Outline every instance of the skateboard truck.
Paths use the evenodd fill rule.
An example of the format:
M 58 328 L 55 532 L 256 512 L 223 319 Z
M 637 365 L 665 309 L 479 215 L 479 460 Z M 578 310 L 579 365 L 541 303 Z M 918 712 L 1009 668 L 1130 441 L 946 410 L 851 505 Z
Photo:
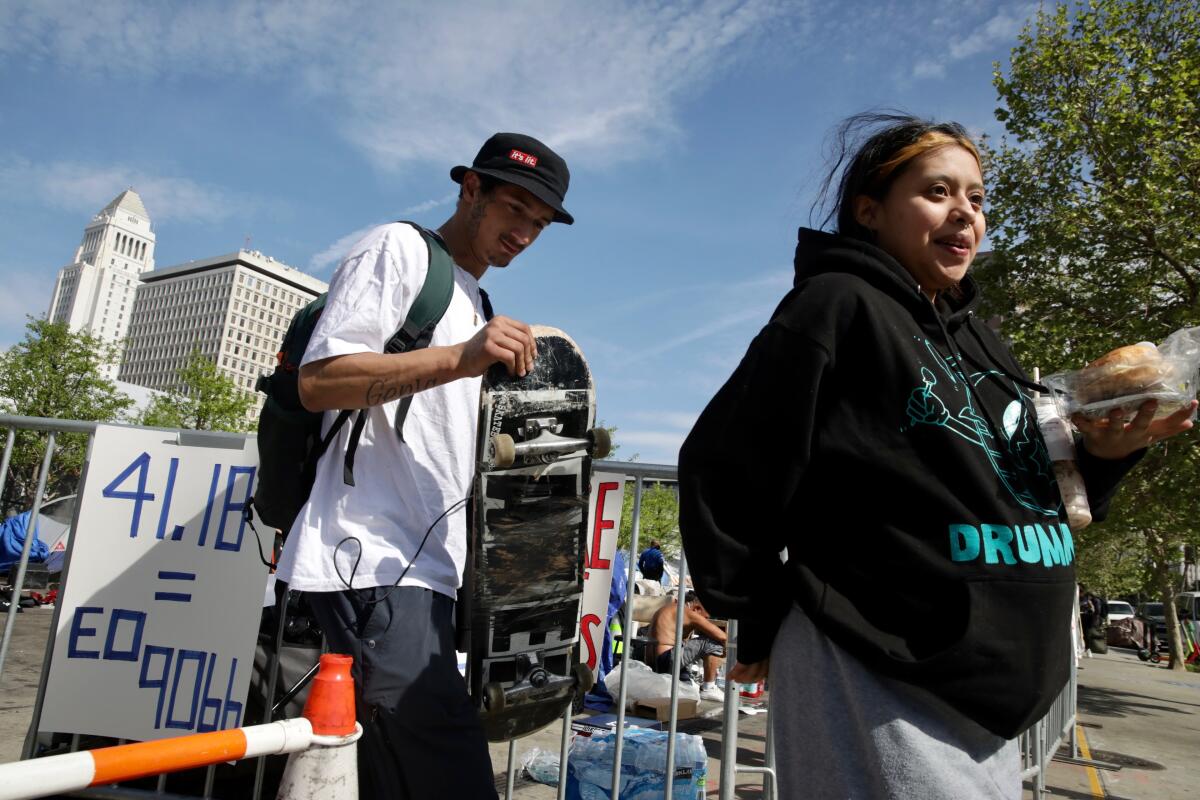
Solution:
M 525 421 L 526 441 L 516 442 L 510 434 L 497 434 L 492 440 L 494 465 L 498 468 L 512 467 L 518 457 L 524 460 L 538 460 L 548 463 L 556 456 L 585 450 L 594 458 L 604 458 L 611 450 L 611 438 L 607 429 L 595 428 L 588 431 L 583 439 L 558 436 L 554 431 L 561 430 L 561 424 L 557 424 L 554 418 L 536 418 Z
M 497 713 L 509 707 L 532 701 L 534 702 L 554 696 L 570 696 L 576 692 L 581 696 L 591 689 L 594 684 L 593 672 L 584 664 L 574 664 L 570 675 L 565 676 L 553 674 L 545 669 L 539 662 L 537 653 L 520 653 L 516 657 L 518 680 L 507 689 L 495 682 L 489 682 L 482 687 L 488 713 Z

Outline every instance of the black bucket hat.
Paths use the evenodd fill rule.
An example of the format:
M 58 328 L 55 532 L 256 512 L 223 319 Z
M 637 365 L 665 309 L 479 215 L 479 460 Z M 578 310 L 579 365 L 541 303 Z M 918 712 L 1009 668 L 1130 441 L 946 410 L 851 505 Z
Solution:
M 575 218 L 563 208 L 563 201 L 568 188 L 570 176 L 566 162 L 545 144 L 530 136 L 514 133 L 496 133 L 485 142 L 470 167 L 459 165 L 450 170 L 450 177 L 459 184 L 468 170 L 518 186 L 528 191 L 555 210 L 554 222 L 572 224 Z

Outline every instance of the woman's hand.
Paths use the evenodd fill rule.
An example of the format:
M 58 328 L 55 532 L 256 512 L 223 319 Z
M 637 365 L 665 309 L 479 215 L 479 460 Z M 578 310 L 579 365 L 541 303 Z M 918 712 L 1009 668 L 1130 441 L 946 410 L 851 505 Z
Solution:
M 769 658 L 761 661 L 745 664 L 739 661 L 735 664 L 734 668 L 727 673 L 726 679 L 742 683 L 755 683 L 768 677 Z
M 1117 460 L 1125 457 L 1136 451 L 1192 428 L 1194 424 L 1190 418 L 1197 408 L 1195 400 L 1175 413 L 1157 420 L 1153 419 L 1158 403 L 1154 400 L 1147 400 L 1140 407 L 1137 413 L 1130 422 L 1125 423 L 1120 408 L 1114 409 L 1107 418 L 1093 421 L 1077 413 L 1071 420 L 1082 434 L 1086 451 L 1097 458 Z

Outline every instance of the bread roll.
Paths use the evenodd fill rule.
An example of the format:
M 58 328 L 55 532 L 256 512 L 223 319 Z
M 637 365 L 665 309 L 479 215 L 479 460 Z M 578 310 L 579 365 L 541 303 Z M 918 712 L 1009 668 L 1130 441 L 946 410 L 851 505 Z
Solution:
M 1152 343 L 1143 342 L 1134 345 L 1117 348 L 1089 364 L 1079 373 L 1077 393 L 1081 404 L 1087 404 L 1142 393 L 1162 388 L 1162 381 L 1168 370 L 1158 350 Z

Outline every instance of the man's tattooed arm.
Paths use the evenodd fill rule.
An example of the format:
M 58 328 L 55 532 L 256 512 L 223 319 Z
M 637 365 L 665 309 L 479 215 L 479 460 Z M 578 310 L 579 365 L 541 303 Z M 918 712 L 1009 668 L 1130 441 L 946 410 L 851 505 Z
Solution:
M 374 380 L 368 387 L 365 397 L 365 405 L 369 407 L 382 404 L 429 389 L 438 384 L 437 378 L 428 378 L 423 383 L 417 382 L 402 382 L 384 379 Z

